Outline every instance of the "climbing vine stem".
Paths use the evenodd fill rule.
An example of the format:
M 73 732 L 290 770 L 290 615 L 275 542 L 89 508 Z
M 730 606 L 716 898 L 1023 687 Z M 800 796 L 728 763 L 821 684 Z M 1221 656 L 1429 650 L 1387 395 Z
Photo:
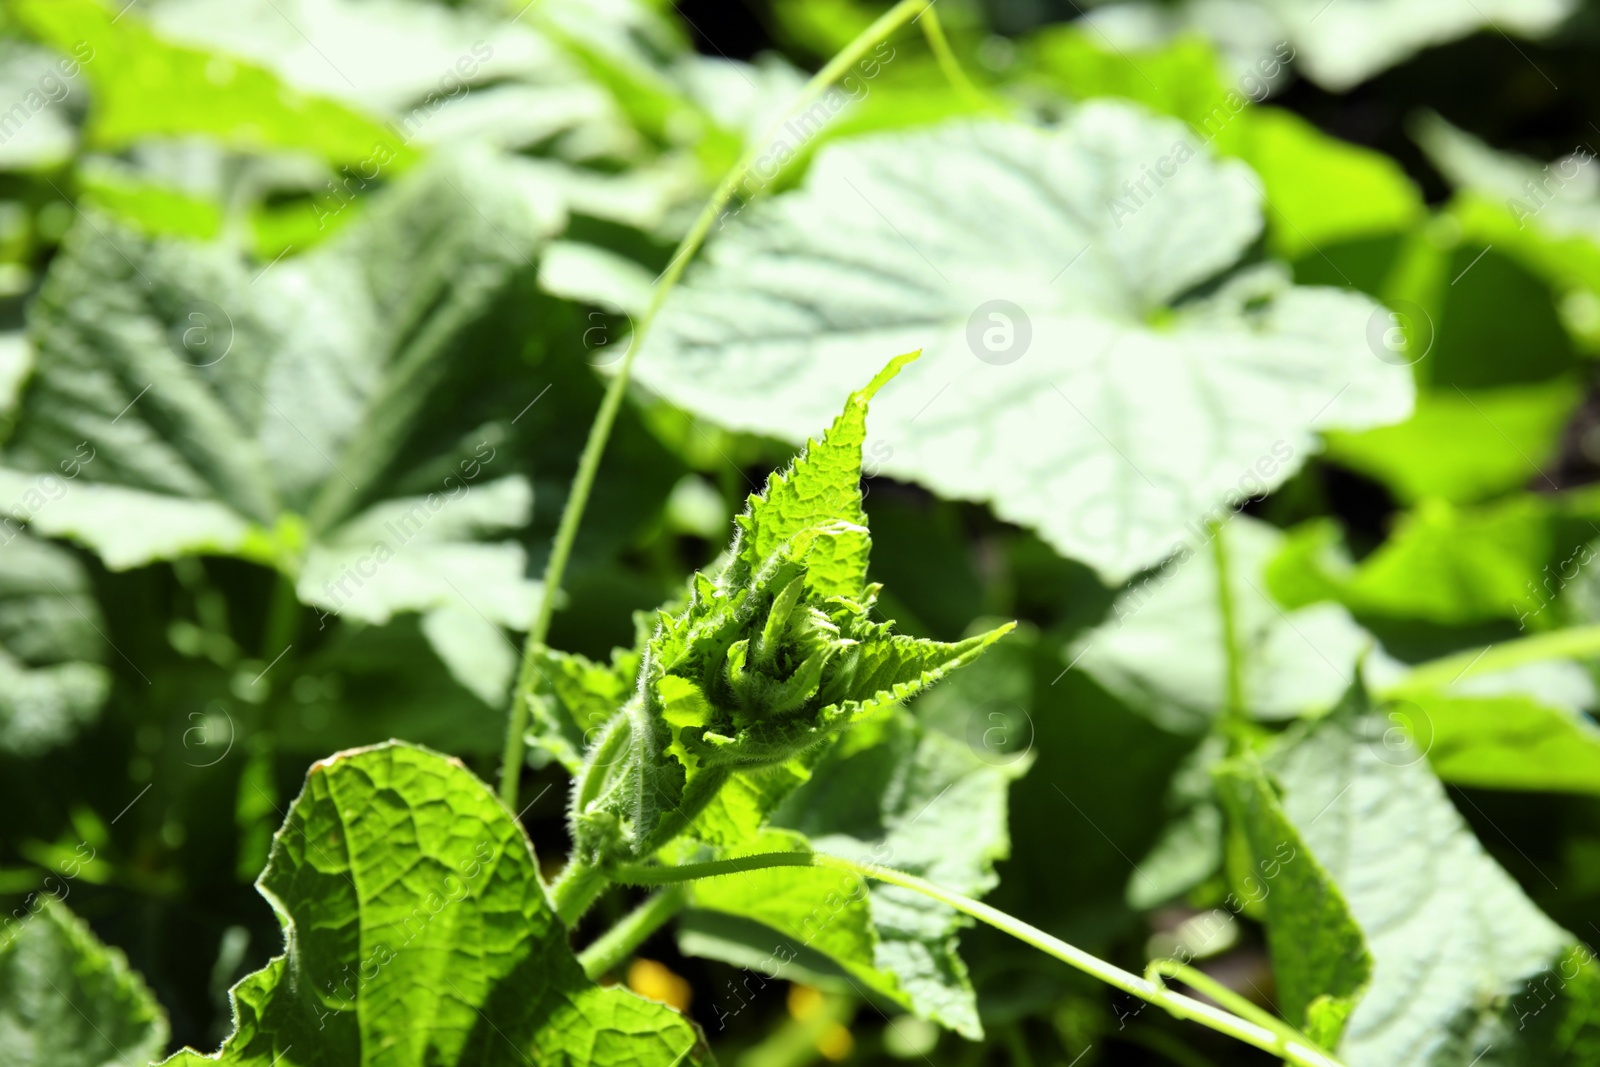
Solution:
M 905 888 L 941 902 L 1126 993 L 1157 1006 L 1176 1017 L 1192 1021 L 1271 1053 L 1298 1067 L 1341 1067 L 1338 1061 L 1288 1025 L 1250 1006 L 1249 1018 L 1173 991 L 1160 979 L 1173 975 L 1212 997 L 1215 991 L 1204 976 L 1172 961 L 1161 961 L 1146 977 L 1129 972 L 984 903 L 902 871 L 816 852 L 782 852 L 739 857 L 735 859 L 672 866 L 624 865 L 608 872 L 614 881 L 642 885 L 666 885 L 769 867 L 820 867 Z M 1225 989 L 1234 1004 L 1241 1000 Z

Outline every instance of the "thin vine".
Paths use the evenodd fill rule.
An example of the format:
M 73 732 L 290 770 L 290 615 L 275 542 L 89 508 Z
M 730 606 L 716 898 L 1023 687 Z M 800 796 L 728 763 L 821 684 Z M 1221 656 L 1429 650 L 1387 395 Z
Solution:
M 668 885 L 771 867 L 813 867 L 829 869 L 902 887 L 936 900 L 1015 938 L 1115 988 L 1161 1008 L 1177 1018 L 1193 1021 L 1273 1054 L 1299 1067 L 1342 1067 L 1341 1063 L 1285 1022 L 1272 1017 L 1199 972 L 1170 960 L 1153 962 L 1145 977 L 1126 971 L 987 904 L 902 871 L 817 852 L 782 852 L 671 866 L 623 865 L 609 872 L 616 882 L 639 885 Z M 1177 993 L 1164 984 L 1163 977 L 1175 977 L 1217 1001 L 1245 1009 L 1239 1014 Z

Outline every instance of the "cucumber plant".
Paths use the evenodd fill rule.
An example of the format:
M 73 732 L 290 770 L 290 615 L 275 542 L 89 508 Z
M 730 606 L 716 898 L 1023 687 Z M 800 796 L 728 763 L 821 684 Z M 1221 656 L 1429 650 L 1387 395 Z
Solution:
M 167 201 L 84 166 L 86 221 L 67 233 L 28 312 L 39 361 L 7 437 L 0 492 L 17 497 L 0 559 L 0 748 L 8 759 L 48 752 L 88 727 L 111 690 L 89 567 L 40 535 L 72 539 L 114 571 L 169 561 L 197 616 L 170 626 L 167 641 L 235 696 L 242 720 L 201 711 L 180 736 L 212 767 L 242 741 L 236 864 L 272 908 L 284 950 L 232 987 L 217 1052 L 177 1051 L 165 1063 L 251 1065 L 710 1064 L 721 1038 L 668 1005 L 608 982 L 669 922 L 704 955 L 745 965 L 747 983 L 820 976 L 974 1041 L 990 1037 L 960 942 L 974 921 L 1117 992 L 1117 1030 L 1148 1006 L 1300 1066 L 1600 1062 L 1600 972 L 1587 945 L 1544 912 L 1485 849 L 1445 787 L 1600 793 L 1600 730 L 1580 711 L 1600 629 L 1576 565 L 1536 607 L 1517 588 L 1509 605 L 1535 632 L 1440 656 L 1429 641 L 1391 657 L 1385 615 L 1446 627 L 1505 622 L 1502 581 L 1552 529 L 1599 513 L 1577 493 L 1470 509 L 1532 473 L 1521 444 L 1572 412 L 1572 385 L 1457 401 L 1410 364 L 1418 333 L 1357 287 L 1307 284 L 1322 241 L 1394 236 L 1428 211 L 1396 168 L 1232 92 L 1209 51 L 1186 41 L 1133 59 L 1074 30 L 1033 35 L 1009 78 L 970 79 L 930 0 L 902 0 L 863 25 L 755 138 L 711 103 L 679 101 L 652 14 L 602 44 L 559 3 L 528 13 L 574 88 L 608 92 L 618 108 L 567 143 L 540 127 L 527 153 L 572 151 L 559 165 L 475 146 L 429 156 L 409 140 L 441 104 L 436 92 L 398 128 L 280 84 L 272 65 L 209 54 L 90 0 L 13 0 L 7 10 L 95 86 L 84 143 L 104 151 L 199 131 L 238 151 L 299 148 L 345 176 L 311 193 L 310 251 L 266 248 L 276 216 L 218 217 L 216 231 L 254 233 L 257 265 Z M 896 582 L 870 583 L 864 457 L 871 468 L 986 507 L 1112 590 L 1108 614 L 1045 657 L 1167 734 L 1191 740 L 1167 798 L 1171 816 L 1128 882 L 1131 908 L 1205 901 L 1140 973 L 1055 936 L 1069 924 L 985 903 L 1008 851 L 1008 795 L 1064 788 L 988 751 L 987 695 L 1021 683 L 1055 635 L 990 621 L 949 642 L 896 631 Z M 682 417 L 806 445 L 747 499 L 726 548 L 604 662 L 552 647 L 552 623 L 633 386 L 655 431 Z M 167 1020 L 138 975 L 66 908 L 72 891 L 121 879 L 154 898 L 171 891 L 158 873 L 96 856 L 112 836 L 91 812 L 72 812 L 80 846 L 27 841 L 29 861 L 55 870 L 0 926 L 0 1030 L 26 1063 L 98 1064 L 96 1036 L 134 1065 L 168 1049 Z M 481 396 L 526 377 L 483 340 L 515 313 L 560 317 L 597 290 L 637 312 L 584 439 L 538 584 L 514 535 L 531 520 L 535 485 L 503 458 L 517 420 L 488 415 Z M 1499 242 L 1571 291 L 1563 312 L 1580 325 L 1593 264 L 1573 236 L 1592 204 L 1485 206 L 1545 174 L 1433 118 L 1421 137 L 1463 200 L 1413 234 L 1382 289 L 1394 308 L 1437 309 L 1452 241 Z M 280 810 L 272 770 L 295 732 L 266 678 L 294 670 L 294 701 L 320 708 L 325 661 L 412 614 L 416 630 L 357 678 L 399 706 L 400 740 L 322 745 L 297 798 Z M 667 164 L 686 124 L 700 126 L 694 163 L 722 170 L 714 191 L 648 291 L 626 256 L 650 230 L 584 153 L 657 141 Z M 1357 563 L 1327 523 L 1281 530 L 1239 510 L 1293 480 L 1322 447 L 1416 505 L 1382 548 Z M 783 142 L 896 62 L 888 39 L 914 21 L 925 35 L 941 121 L 917 130 L 879 114 L 877 134 L 823 146 Z M 441 752 L 484 724 L 408 672 L 424 647 L 447 667 L 454 696 L 510 707 L 497 788 Z M 569 773 L 564 865 L 542 864 L 520 822 L 529 762 Z M 1246 918 L 1263 924 L 1276 987 L 1253 998 L 1196 964 Z M 261 632 L 239 637 L 200 555 L 244 561 L 273 577 Z M 1483 438 L 1479 402 L 1516 415 L 1508 449 L 1433 456 L 1440 426 Z M 1303 24 L 1292 34 L 1325 84 L 1366 70 Z M 230 159 L 230 206 L 270 179 Z M 1036 831 L 1008 870 L 1061 858 Z M 751 925 L 784 940 L 753 970 Z M 979 724 L 980 741 L 940 718 L 941 698 Z M 1139 754 L 1107 744 L 1088 758 L 1133 768 Z M 1027 1063 L 1026 1035 L 1000 1021 L 1012 1055 Z M 528 628 L 520 659 L 501 630 Z

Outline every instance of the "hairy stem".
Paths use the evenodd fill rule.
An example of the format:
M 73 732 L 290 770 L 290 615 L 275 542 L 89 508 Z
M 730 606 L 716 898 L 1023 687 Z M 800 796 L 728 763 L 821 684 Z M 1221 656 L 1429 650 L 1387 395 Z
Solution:
M 1159 1007 L 1178 1018 L 1193 1021 L 1275 1055 L 1299 1067 L 1341 1067 L 1338 1061 L 1277 1019 L 1272 1027 L 1173 991 L 1160 982 L 1128 972 L 993 907 L 910 874 L 880 866 L 863 864 L 823 853 L 788 852 L 753 855 L 727 860 L 667 867 L 625 866 L 611 871 L 614 880 L 646 884 L 665 884 L 777 866 L 813 866 L 835 870 L 899 886 L 928 896 L 1016 938 L 1113 987 Z
M 765 868 L 790 866 L 797 867 L 819 866 L 817 854 L 808 852 L 781 852 L 760 854 L 730 859 L 668 866 L 641 864 L 620 865 L 609 872 L 614 881 L 629 885 L 666 885 Z
M 632 955 L 638 947 L 687 904 L 688 892 L 682 885 L 674 885 L 653 894 L 580 953 L 578 958 L 588 978 L 596 980 Z
M 569 927 L 575 924 L 610 884 L 604 872 L 598 867 L 575 855 L 550 888 L 552 903 L 559 918 Z
M 510 712 L 502 762 L 500 795 L 510 808 L 516 808 L 530 700 L 538 681 L 537 652 L 547 638 L 554 606 L 597 472 L 631 375 L 632 364 L 666 298 L 761 153 L 793 115 L 807 108 L 864 56 L 866 52 L 918 14 L 930 9 L 934 0 L 902 0 L 878 18 L 807 82 L 795 101 L 761 136 L 752 141 L 717 187 L 655 284 L 650 303 L 636 325 L 627 349 L 605 393 L 594 420 L 560 519 L 545 570 L 540 597 L 530 624 Z
M 1478 652 L 1462 652 L 1419 664 L 1382 695 L 1398 695 L 1406 692 L 1446 687 L 1465 677 L 1502 671 L 1528 664 L 1555 659 L 1584 657 L 1600 655 L 1600 624 L 1592 624 L 1515 639 L 1492 645 Z

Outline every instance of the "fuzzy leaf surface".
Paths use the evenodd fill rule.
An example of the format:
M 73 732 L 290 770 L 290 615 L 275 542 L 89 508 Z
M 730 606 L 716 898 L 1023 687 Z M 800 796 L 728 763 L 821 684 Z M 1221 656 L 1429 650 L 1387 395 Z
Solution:
M 214 1062 L 266 1067 L 449 1067 L 476 1065 L 663 1067 L 709 1062 L 696 1028 L 672 1009 L 623 989 L 598 987 L 585 978 L 539 878 L 535 858 L 524 832 L 488 789 L 456 761 L 416 747 L 392 742 L 336 755 L 314 765 L 274 845 L 259 887 L 283 923 L 288 950 L 232 990 L 236 1026 Z M 166 1062 L 173 1067 L 197 1067 L 214 1059 L 186 1050 Z

